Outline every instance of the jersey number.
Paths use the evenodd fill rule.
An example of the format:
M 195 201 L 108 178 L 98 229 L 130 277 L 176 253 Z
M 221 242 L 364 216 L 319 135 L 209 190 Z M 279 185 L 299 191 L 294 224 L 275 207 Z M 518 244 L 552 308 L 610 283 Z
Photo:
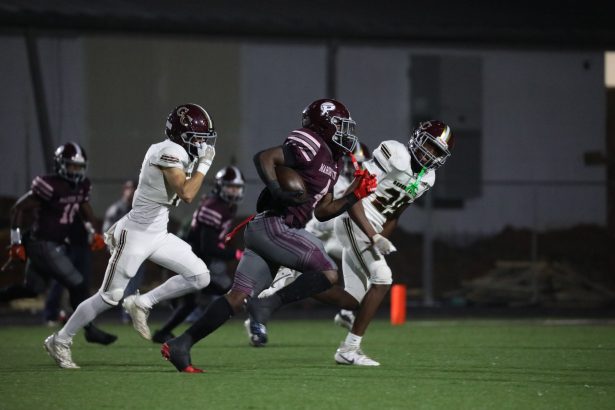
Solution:
M 314 208 L 322 198 L 325 194 L 326 195 L 329 189 L 331 182 L 331 180 L 329 179 L 325 187 L 319 193 L 314 196 L 314 202 L 312 206 Z
M 59 222 L 61 224 L 72 224 L 76 213 L 79 208 L 79 203 L 75 203 L 71 204 L 66 204 L 64 207 L 63 214 Z
M 404 193 L 394 188 L 389 188 L 384 191 L 388 196 L 382 196 L 376 195 L 375 199 L 372 202 L 373 206 L 384 216 L 387 217 L 393 215 L 396 210 L 400 208 L 407 203 L 410 202 L 410 198 Z

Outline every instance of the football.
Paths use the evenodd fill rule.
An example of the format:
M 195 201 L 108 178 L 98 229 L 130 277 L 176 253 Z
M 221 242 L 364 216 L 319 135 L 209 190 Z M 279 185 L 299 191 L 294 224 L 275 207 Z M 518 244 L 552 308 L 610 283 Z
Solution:
M 303 180 L 301 176 L 293 169 L 288 167 L 282 166 L 277 166 L 275 169 L 277 178 L 279 183 L 282 190 L 287 191 L 304 191 L 303 200 L 307 195 L 307 191 Z

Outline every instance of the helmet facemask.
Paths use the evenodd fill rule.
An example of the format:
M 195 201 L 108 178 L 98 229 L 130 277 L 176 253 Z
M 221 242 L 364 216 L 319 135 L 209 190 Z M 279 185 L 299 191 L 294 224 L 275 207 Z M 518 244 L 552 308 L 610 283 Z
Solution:
M 411 137 L 408 144 L 408 148 L 412 156 L 423 168 L 435 170 L 444 164 L 451 153 L 447 146 L 437 138 L 435 138 L 428 132 L 420 130 Z
M 454 137 L 449 126 L 439 120 L 422 121 L 413 132 L 408 142 L 408 149 L 412 157 L 422 168 L 434 170 L 443 165 L 451 154 L 455 141 Z
M 216 131 L 212 131 L 205 132 L 186 132 L 181 134 L 180 136 L 183 143 L 184 147 L 191 156 L 195 157 L 199 157 L 199 151 L 204 149 L 206 145 L 215 146 L 217 135 Z
M 244 186 L 236 184 L 222 183 L 219 189 L 219 196 L 225 201 L 231 204 L 236 204 L 242 201 L 244 196 Z
M 192 159 L 199 156 L 199 151 L 203 151 L 207 145 L 215 146 L 217 135 L 211 118 L 204 108 L 196 104 L 189 103 L 176 107 L 169 115 L 166 122 L 165 133 L 170 140 L 182 146 Z
M 343 150 L 349 152 L 353 152 L 356 146 L 357 142 L 357 138 L 354 134 L 356 123 L 352 119 L 348 118 L 344 118 L 337 116 L 332 116 L 331 119 L 331 124 L 335 127 L 336 131 L 331 138 L 333 142 L 343 148 Z
M 63 178 L 73 183 L 79 183 L 85 179 L 86 163 L 84 159 L 75 158 L 74 160 L 61 159 L 57 160 L 56 167 L 56 172 Z M 72 165 L 74 166 L 70 168 L 77 168 L 69 170 L 69 166 Z

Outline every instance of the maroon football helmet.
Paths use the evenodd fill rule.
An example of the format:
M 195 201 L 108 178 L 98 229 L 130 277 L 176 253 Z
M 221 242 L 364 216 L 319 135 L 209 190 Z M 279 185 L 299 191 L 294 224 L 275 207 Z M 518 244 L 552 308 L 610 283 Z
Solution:
M 190 157 L 194 157 L 198 155 L 197 151 L 202 143 L 214 146 L 216 141 L 217 136 L 212 119 L 205 109 L 198 105 L 189 103 L 178 106 L 170 113 L 167 119 L 165 132 L 167 137 L 172 141 L 184 147 Z
M 304 109 L 302 115 L 302 126 L 310 129 L 322 136 L 328 142 L 330 141 L 331 148 L 337 151 L 350 152 L 354 150 L 357 140 L 354 131 L 356 124 L 352 119 L 348 110 L 342 103 L 333 99 L 320 99 L 313 102 Z
M 436 169 L 444 164 L 447 159 L 451 154 L 451 151 L 454 146 L 454 137 L 448 125 L 436 120 L 421 122 L 415 129 L 410 137 L 408 144 L 408 149 L 413 159 L 417 161 L 420 166 L 429 169 Z
M 244 193 L 245 179 L 241 171 L 236 166 L 228 166 L 221 169 L 215 174 L 215 184 L 214 193 L 220 196 L 223 200 L 232 204 L 235 204 L 239 202 L 243 199 Z
M 74 142 L 68 142 L 56 148 L 54 155 L 54 169 L 57 174 L 70 182 L 77 183 L 82 181 L 85 177 L 85 172 L 87 165 L 87 156 L 85 150 L 78 144 Z M 69 168 L 69 165 L 74 165 Z
M 365 143 L 359 142 L 356 146 L 353 152 L 354 157 L 357 161 L 358 165 L 360 165 L 364 162 L 372 158 L 371 153 L 369 149 Z M 354 165 L 351 160 L 350 155 L 345 155 L 343 158 L 343 163 L 342 174 L 346 176 L 347 178 L 352 179 L 355 171 Z

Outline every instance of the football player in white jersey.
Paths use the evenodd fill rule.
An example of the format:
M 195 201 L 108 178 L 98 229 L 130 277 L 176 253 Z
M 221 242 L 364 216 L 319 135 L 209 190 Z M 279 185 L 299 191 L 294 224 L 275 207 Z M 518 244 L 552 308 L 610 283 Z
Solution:
M 435 170 L 444 164 L 451 153 L 454 143 L 454 139 L 449 126 L 439 121 L 427 121 L 419 124 L 410 137 L 407 147 L 395 140 L 384 141 L 374 150 L 373 159 L 364 164 L 365 168 L 377 177 L 378 185 L 376 191 L 361 201 L 361 207 L 356 207 L 335 220 L 335 233 L 339 241 L 351 245 L 344 249 L 342 258 L 345 289 L 360 305 L 354 323 L 347 336 L 335 353 L 334 358 L 338 364 L 378 366 L 378 362 L 363 354 L 360 344 L 368 326 L 389 289 L 392 282 L 392 272 L 383 256 L 395 250 L 394 246 L 379 246 L 382 240 L 390 236 L 396 225 L 401 214 L 408 206 L 435 184 Z M 367 218 L 373 231 L 363 233 L 353 220 Z
M 189 244 L 167 231 L 170 207 L 178 205 L 180 200 L 189 203 L 198 196 L 198 192 L 215 156 L 215 143 L 217 136 L 211 117 L 201 106 L 194 104 L 184 104 L 177 107 L 169 114 L 166 124 L 166 140 L 149 147 L 142 164 L 137 190 L 134 195 L 132 210 L 112 226 L 105 235 L 105 240 L 112 252 L 101 287 L 98 292 L 81 303 L 62 329 L 45 339 L 44 347 L 61 368 L 79 368 L 72 360 L 71 347 L 73 336 L 84 326 L 101 313 L 117 305 L 122 298 L 127 284 L 144 261 L 148 260 L 177 273 L 160 286 L 145 294 L 125 297 L 123 306 L 132 318 L 135 329 L 146 339 L 151 339 L 147 317 L 152 306 L 161 301 L 174 298 L 206 287 L 210 281 L 210 273 L 205 263 L 194 254 Z
M 342 259 L 343 246 L 337 238 L 334 232 L 334 221 L 339 217 L 322 222 L 313 216 L 307 223 L 305 229 L 321 240 L 327 253 L 338 260 Z M 259 294 L 261 298 L 272 294 L 293 282 L 301 273 L 286 267 L 280 267 L 270 287 L 264 290 Z M 334 198 L 342 197 L 354 178 L 355 167 L 349 156 L 343 156 L 344 165 L 333 191 Z M 257 347 L 265 346 L 268 339 L 266 326 L 250 317 L 244 323 L 251 345 Z M 354 320 L 354 312 L 342 309 L 334 318 L 334 322 L 339 325 L 350 329 Z M 371 158 L 370 150 L 365 143 L 357 143 L 353 153 L 355 159 L 359 165 Z M 249 299 L 248 304 L 248 311 L 250 311 L 251 303 L 254 299 Z
M 450 155 L 454 144 L 454 139 L 449 126 L 439 121 L 427 121 L 419 124 L 411 135 L 407 146 L 395 140 L 382 141 L 374 151 L 372 159 L 364 163 L 365 170 L 358 170 L 357 173 L 368 172 L 377 178 L 377 190 L 361 200 L 360 205 L 337 217 L 334 223 L 335 236 L 340 243 L 347 244 L 342 253 L 342 269 L 344 277 L 344 290 L 337 286 L 315 296 L 319 300 L 333 304 L 343 309 L 356 310 L 356 318 L 347 336 L 334 355 L 335 361 L 340 364 L 367 366 L 379 366 L 378 362 L 370 358 L 362 352 L 361 342 L 369 324 L 376 313 L 392 282 L 392 272 L 384 257 L 397 249 L 388 239 L 395 228 L 400 216 L 409 205 L 435 184 L 435 170 L 443 164 Z M 273 313 L 265 303 L 260 303 L 260 296 L 252 302 L 251 313 L 261 323 Z M 365 232 L 357 226 L 356 220 L 369 222 Z M 253 345 L 256 338 L 251 338 Z

